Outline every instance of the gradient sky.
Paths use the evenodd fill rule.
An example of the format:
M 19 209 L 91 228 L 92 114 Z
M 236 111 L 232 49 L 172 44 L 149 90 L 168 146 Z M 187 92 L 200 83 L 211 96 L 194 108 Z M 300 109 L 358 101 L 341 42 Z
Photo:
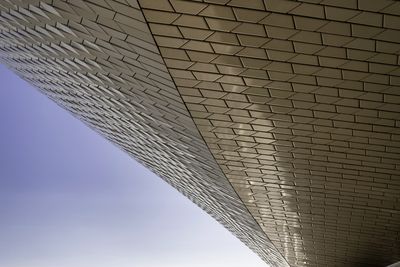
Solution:
M 231 234 L 204 212 L 159 178 L 48 99 L 0 64 L 0 267 L 193 267 L 267 267 L 258 257 Z

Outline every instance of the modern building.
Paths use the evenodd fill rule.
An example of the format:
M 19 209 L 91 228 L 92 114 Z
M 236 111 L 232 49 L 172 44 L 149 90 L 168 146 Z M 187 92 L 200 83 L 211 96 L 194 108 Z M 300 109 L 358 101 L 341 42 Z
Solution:
M 400 261 L 400 1 L 387 0 L 133 0 L 4 0 L 0 2 L 0 57 L 2 62 L 49 97 L 149 168 L 220 222 L 271 266 L 277 267 L 292 266 L 385 266 Z

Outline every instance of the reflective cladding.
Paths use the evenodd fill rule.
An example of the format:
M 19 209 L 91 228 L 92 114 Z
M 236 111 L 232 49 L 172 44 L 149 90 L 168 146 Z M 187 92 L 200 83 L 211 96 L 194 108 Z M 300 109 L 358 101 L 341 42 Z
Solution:
M 168 182 L 211 215 L 272 266 L 288 266 L 285 260 L 276 249 L 242 202 L 218 166 L 196 128 L 166 68 L 140 9 L 135 1 L 124 2 L 114 1 L 22 1 L 0 1 L 0 59 L 23 78 L 39 88 L 42 92 L 127 152 Z
M 50 97 L 137 158 L 221 222 L 272 266 L 371 266 L 383 266 L 400 260 L 400 67 L 400 2 L 389 0 L 382 1 L 360 0 L 339 1 L 325 0 L 310 1 L 274 0 L 219 0 L 185 1 L 178 0 L 102 1 L 32 1 L 1 2 L 0 55 L 3 61 Z
M 400 51 L 400 2 L 359 0 L 344 1 L 228 0 L 219 1 L 139 0 L 141 7 L 170 73 L 189 111 L 213 155 L 238 194 L 270 239 L 292 266 L 383 266 L 400 259 L 400 87 L 399 55 Z

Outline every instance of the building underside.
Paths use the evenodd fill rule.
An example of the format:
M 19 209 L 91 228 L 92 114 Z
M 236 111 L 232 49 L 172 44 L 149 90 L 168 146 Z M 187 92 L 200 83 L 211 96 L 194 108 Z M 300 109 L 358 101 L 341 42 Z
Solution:
M 51 99 L 128 153 L 194 202 L 227 228 L 271 266 L 384 266 L 400 261 L 400 2 L 389 0 L 307 0 L 297 1 L 275 0 L 84 0 L 0 0 L 0 60 Z

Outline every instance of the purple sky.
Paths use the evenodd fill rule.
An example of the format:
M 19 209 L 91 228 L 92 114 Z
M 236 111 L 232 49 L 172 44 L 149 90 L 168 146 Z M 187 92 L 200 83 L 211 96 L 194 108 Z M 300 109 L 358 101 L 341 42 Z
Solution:
M 258 267 L 267 266 L 259 258 L 232 235 L 204 212 L 156 176 L 37 91 L 0 64 L 0 267 L 172 267 L 241 267 L 245 266 Z

